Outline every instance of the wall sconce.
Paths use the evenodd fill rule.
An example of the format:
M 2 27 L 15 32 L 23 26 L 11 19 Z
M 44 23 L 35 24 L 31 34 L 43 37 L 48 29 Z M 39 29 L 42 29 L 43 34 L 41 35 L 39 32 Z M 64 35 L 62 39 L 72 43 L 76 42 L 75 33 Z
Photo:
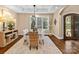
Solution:
M 4 17 L 0 17 L 0 21 L 3 25 L 3 31 L 5 31 L 5 22 Z
M 5 18 L 3 16 L 3 8 L 1 11 L 0 22 L 4 23 L 3 24 L 3 31 L 5 31 L 5 19 L 4 21 Z

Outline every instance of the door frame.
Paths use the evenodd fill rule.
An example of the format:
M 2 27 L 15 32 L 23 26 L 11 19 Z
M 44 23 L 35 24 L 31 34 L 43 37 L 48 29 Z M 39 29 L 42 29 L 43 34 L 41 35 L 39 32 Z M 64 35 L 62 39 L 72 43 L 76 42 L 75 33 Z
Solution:
M 66 38 L 65 31 L 66 30 L 65 27 L 65 20 L 66 16 L 69 16 L 70 14 L 72 19 L 71 19 L 71 26 L 73 26 L 73 27 L 72 29 L 71 27 L 71 31 L 72 33 L 71 32 L 72 35 L 71 39 L 70 37 L 69 40 L 74 39 L 73 35 L 74 35 L 73 31 L 74 33 L 74 28 L 73 30 L 74 26 L 73 24 L 74 20 L 73 19 L 76 19 L 74 18 L 72 18 L 73 17 L 72 16 L 77 15 L 79 15 L 79 14 L 75 13 L 71 13 L 67 14 L 63 16 L 64 20 L 63 22 L 64 24 L 64 40 L 67 40 L 68 38 Z

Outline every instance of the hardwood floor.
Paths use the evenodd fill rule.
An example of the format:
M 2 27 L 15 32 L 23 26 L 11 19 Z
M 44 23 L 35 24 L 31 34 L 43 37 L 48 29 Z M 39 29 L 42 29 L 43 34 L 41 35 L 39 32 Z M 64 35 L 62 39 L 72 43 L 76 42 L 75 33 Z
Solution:
M 79 40 L 65 40 L 65 41 L 57 38 L 53 35 L 48 35 L 49 37 L 55 44 L 60 50 L 63 54 L 79 54 Z M 2 54 L 8 50 L 10 48 L 18 41 L 24 36 L 20 35 L 19 36 L 15 41 L 14 41 L 8 45 L 2 48 L 0 46 L 0 53 Z
M 0 47 L 0 54 L 2 54 L 6 51 L 11 47 L 24 36 L 20 35 L 19 34 L 18 38 L 8 45 L 4 47 Z
M 64 53 L 67 54 L 79 54 L 79 40 L 66 40 L 65 43 L 65 49 Z
M 65 41 L 64 40 L 60 40 L 58 39 L 53 35 L 48 35 L 49 37 L 55 44 L 60 50 L 63 54 L 64 53 Z
M 73 39 L 69 40 L 64 40 L 66 41 L 62 40 L 61 40 L 57 38 L 53 35 L 48 35 L 49 37 L 55 44 L 60 50 L 63 54 L 79 54 L 79 40 L 71 40 Z

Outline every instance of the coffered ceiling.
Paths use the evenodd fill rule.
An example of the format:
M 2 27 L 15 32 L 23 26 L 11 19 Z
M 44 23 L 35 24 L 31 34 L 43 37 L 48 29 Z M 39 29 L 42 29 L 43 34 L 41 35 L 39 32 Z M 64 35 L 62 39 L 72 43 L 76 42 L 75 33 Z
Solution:
M 53 13 L 58 9 L 63 7 L 63 5 L 36 5 L 35 8 L 35 12 L 38 13 Z M 6 7 L 13 10 L 18 13 L 34 13 L 34 9 L 33 5 L 7 5 L 4 7 Z

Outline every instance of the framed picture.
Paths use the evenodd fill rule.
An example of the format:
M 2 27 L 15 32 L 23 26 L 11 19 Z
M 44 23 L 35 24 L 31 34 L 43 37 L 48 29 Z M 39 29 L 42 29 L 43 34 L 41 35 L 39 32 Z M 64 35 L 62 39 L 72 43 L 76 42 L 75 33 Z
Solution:
M 57 22 L 55 18 L 54 22 L 55 26 Z

